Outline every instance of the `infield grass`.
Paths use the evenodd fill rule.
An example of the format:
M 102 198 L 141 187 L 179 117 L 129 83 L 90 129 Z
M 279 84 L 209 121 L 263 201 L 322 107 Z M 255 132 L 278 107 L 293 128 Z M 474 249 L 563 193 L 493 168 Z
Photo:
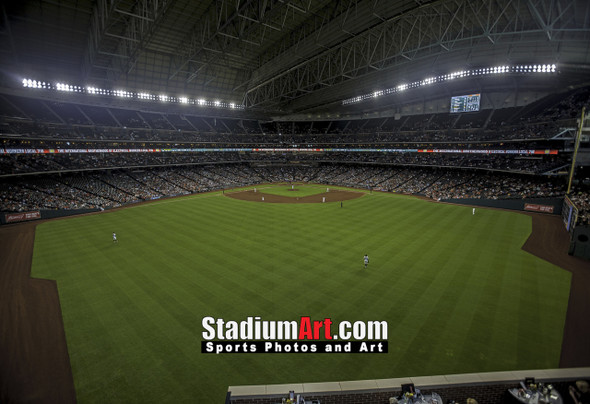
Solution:
M 291 185 L 270 185 L 262 187 L 258 189 L 261 192 L 269 194 L 285 196 L 290 197 L 302 197 L 324 193 L 331 187 L 323 185 L 300 185 L 294 184 L 292 190 Z M 333 187 L 331 188 L 334 190 L 337 188 Z
M 337 204 L 257 204 L 209 194 L 160 201 L 117 211 L 44 223 L 37 227 L 32 276 L 57 280 L 78 401 L 82 403 L 165 403 L 221 403 L 229 385 L 315 382 L 522 369 L 557 368 L 569 290 L 570 274 L 519 249 L 531 231 L 531 217 L 512 212 L 480 209 L 473 216 L 470 207 L 437 204 L 410 197 L 377 193 L 347 202 L 343 209 Z M 386 320 L 389 324 L 389 354 L 200 354 L 204 316 L 241 321 L 252 315 L 268 320 L 295 320 L 308 315 L 319 320 L 329 316 L 333 321 Z M 370 255 L 369 269 L 363 270 L 363 254 Z M 118 234 L 119 244 L 112 244 L 111 232 Z

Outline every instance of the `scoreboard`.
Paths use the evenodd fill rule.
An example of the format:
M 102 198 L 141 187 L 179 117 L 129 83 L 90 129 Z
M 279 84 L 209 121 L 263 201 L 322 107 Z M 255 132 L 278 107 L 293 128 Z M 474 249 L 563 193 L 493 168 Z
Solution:
M 451 99 L 450 113 L 472 112 L 479 111 L 480 105 L 481 94 L 477 93 L 479 94 L 474 94 L 458 96 L 453 96 Z

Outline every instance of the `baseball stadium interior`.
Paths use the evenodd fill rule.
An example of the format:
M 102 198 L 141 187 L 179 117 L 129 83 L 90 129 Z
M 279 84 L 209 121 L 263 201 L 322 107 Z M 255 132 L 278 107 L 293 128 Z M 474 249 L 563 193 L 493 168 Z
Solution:
M 99 214 L 156 200 L 270 184 L 320 184 L 357 189 L 365 192 L 410 195 L 433 202 L 506 209 L 559 218 L 566 255 L 587 270 L 578 273 L 584 296 L 570 299 L 565 332 L 577 333 L 567 360 L 563 350 L 559 367 L 585 369 L 575 374 L 537 375 L 537 379 L 558 387 L 561 402 L 571 402 L 568 385 L 590 377 L 589 321 L 590 249 L 590 2 L 583 0 L 127 0 L 10 0 L 0 3 L 0 229 L 6 233 L 25 224 L 72 215 Z M 0 402 L 76 402 L 71 371 L 57 380 L 49 373 L 27 375 L 29 357 L 9 344 L 12 325 L 6 316 L 0 320 Z M 530 383 L 512 396 L 503 393 L 521 382 L 509 378 L 461 387 L 439 387 L 437 399 L 424 382 L 425 396 L 397 398 L 405 402 L 448 402 L 476 396 L 479 402 L 532 402 Z M 392 403 L 390 396 L 399 395 L 400 387 L 333 394 L 304 394 L 319 403 Z M 281 395 L 235 393 L 218 398 L 229 403 L 280 403 Z M 15 312 L 16 300 L 5 299 L 0 313 Z M 6 274 L 0 293 L 14 287 Z M 65 384 L 65 391 L 36 386 Z M 496 381 L 498 394 L 484 390 Z M 567 321 L 586 324 L 568 330 Z

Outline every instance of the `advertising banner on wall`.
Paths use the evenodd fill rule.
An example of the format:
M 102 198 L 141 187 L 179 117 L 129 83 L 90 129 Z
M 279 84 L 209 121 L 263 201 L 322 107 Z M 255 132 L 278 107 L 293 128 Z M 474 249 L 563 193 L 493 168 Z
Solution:
M 553 213 L 555 207 L 546 205 L 532 204 L 526 203 L 523 210 L 530 211 L 546 213 Z
M 5 219 L 6 223 L 11 223 L 31 220 L 40 219 L 41 215 L 40 211 L 34 211 L 30 212 L 8 213 L 5 214 Z

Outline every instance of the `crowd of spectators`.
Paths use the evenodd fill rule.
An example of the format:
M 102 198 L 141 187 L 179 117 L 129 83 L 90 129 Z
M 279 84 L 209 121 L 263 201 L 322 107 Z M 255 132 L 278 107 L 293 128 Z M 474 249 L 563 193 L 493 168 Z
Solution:
M 572 193 L 569 196 L 571 201 L 574 203 L 578 210 L 577 224 L 590 225 L 590 190 L 586 189 L 574 189 Z
M 486 176 L 478 175 L 471 176 L 467 182 L 462 178 L 457 178 L 455 173 L 448 182 L 444 181 L 437 183 L 425 190 L 426 195 L 436 200 L 473 198 L 480 199 L 515 199 L 545 197 L 555 197 L 564 196 L 563 183 L 560 181 L 553 182 L 542 178 L 527 176 L 514 177 L 496 174 L 484 175 Z
M 376 164 L 470 168 L 540 174 L 568 165 L 568 157 L 564 155 L 539 155 L 531 156 L 524 154 L 442 153 L 389 152 L 253 152 L 220 151 L 216 152 L 147 152 L 125 153 L 73 153 L 51 154 L 14 154 L 0 155 L 0 175 L 88 170 L 200 164 L 211 163 L 229 163 L 262 161 L 287 163 L 300 162 L 329 162 L 333 163 L 354 162 Z
M 491 174 L 483 171 L 434 168 L 346 164 L 322 164 L 315 166 L 252 166 L 248 163 L 226 164 L 204 165 L 115 170 L 106 172 L 74 173 L 57 176 L 19 177 L 3 180 L 0 184 L 0 211 L 7 212 L 47 209 L 107 209 L 131 203 L 171 196 L 181 195 L 269 182 L 311 182 L 402 193 L 423 195 L 436 200 L 468 198 L 479 198 L 494 199 L 563 196 L 563 183 L 533 176 L 504 173 Z M 579 198 L 580 203 L 588 203 L 588 193 L 584 199 Z
M 57 172 L 70 171 L 122 168 L 130 168 L 171 165 L 185 165 L 199 163 L 227 161 L 231 162 L 240 161 L 240 157 L 237 152 L 213 153 L 171 153 L 159 152 L 149 153 L 92 153 L 42 154 L 18 154 L 0 155 L 0 175 L 7 174 L 39 173 L 53 171 Z
M 559 133 L 560 125 L 552 121 L 543 123 L 525 122 L 495 128 L 488 130 L 452 129 L 436 130 L 405 130 L 387 131 L 378 128 L 370 131 L 359 130 L 354 132 L 330 132 L 318 134 L 302 133 L 287 134 L 281 133 L 273 133 L 220 132 L 185 130 L 156 130 L 122 127 L 63 127 L 49 126 L 37 123 L 28 125 L 6 121 L 0 128 L 0 136 L 12 142 L 4 142 L 4 147 L 21 147 L 32 139 L 46 143 L 51 140 L 55 142 L 61 141 L 60 147 L 66 147 L 62 141 L 76 142 L 85 141 L 103 142 L 122 141 L 140 143 L 151 142 L 235 145 L 269 145 L 285 147 L 294 145 L 301 146 L 307 145 L 311 147 L 348 144 L 353 145 L 372 143 L 384 144 L 406 142 L 414 143 L 451 142 L 477 142 L 549 139 Z
M 75 209 L 92 209 L 96 208 L 114 206 L 115 203 L 100 195 L 84 191 L 84 190 L 60 181 L 54 178 L 42 178 L 38 179 L 29 179 L 16 182 L 3 183 L 0 192 L 1 205 L 0 210 L 10 212 L 15 212 L 42 209 L 64 209 L 68 210 Z M 90 183 L 94 180 L 89 177 L 84 179 L 84 183 Z
M 526 123 L 535 122 L 544 122 L 570 120 L 578 118 L 583 107 L 588 106 L 590 99 L 590 88 L 586 87 L 581 89 L 575 90 L 569 93 L 567 97 L 561 97 L 558 95 L 549 98 L 545 104 L 542 100 L 536 108 L 531 108 L 530 113 L 525 114 L 521 117 L 521 121 L 526 121 Z

